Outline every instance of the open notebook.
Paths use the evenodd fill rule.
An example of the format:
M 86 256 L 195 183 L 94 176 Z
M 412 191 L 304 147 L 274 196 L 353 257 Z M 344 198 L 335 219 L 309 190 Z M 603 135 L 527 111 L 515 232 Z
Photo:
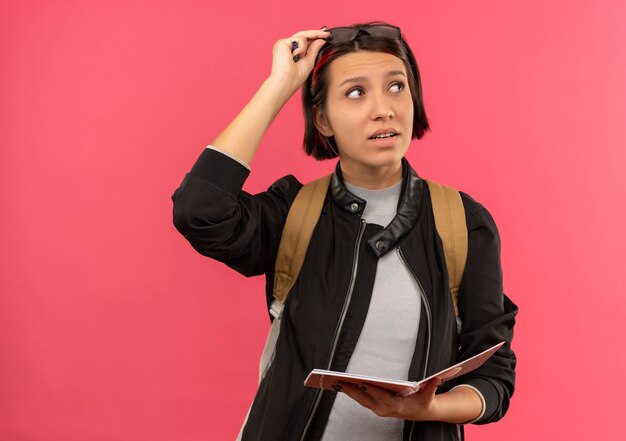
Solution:
M 417 382 L 412 381 L 389 379 L 349 373 L 317 369 L 312 370 L 307 377 L 304 383 L 305 386 L 329 390 L 333 390 L 332 386 L 339 381 L 357 384 L 369 384 L 383 388 L 395 393 L 400 396 L 407 396 L 417 392 L 425 383 L 434 378 L 438 377 L 446 381 L 464 374 L 478 368 L 502 346 L 506 342 L 500 342 L 492 347 L 466 360 L 449 367 L 437 373 Z

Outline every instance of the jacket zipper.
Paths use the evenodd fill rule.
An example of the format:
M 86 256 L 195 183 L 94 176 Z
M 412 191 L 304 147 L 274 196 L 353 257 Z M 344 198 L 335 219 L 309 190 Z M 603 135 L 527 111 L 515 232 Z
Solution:
M 426 375 L 428 366 L 431 342 L 432 330 L 432 318 L 430 306 L 421 282 L 412 269 L 408 264 L 404 256 L 400 247 L 397 247 L 396 250 L 400 258 L 404 265 L 413 277 L 417 282 L 420 289 L 420 295 L 425 306 L 426 315 L 427 319 L 428 331 L 427 347 L 423 374 L 421 379 L 426 378 Z M 412 420 L 409 436 L 409 440 L 411 440 L 413 435 L 414 426 L 415 422 Z
M 361 240 L 365 229 L 366 221 L 362 218 L 354 248 L 353 261 L 351 276 L 348 289 L 334 336 L 327 365 L 325 369 L 329 370 L 331 367 L 339 337 L 343 324 L 351 299 L 354 286 L 358 264 L 358 253 Z M 304 441 L 322 396 L 322 391 L 318 390 L 302 434 L 299 440 Z

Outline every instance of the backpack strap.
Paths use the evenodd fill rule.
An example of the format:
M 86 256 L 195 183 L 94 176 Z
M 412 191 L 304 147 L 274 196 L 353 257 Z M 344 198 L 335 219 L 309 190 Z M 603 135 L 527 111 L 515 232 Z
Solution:
M 431 197 L 436 228 L 443 244 L 446 266 L 448 270 L 450 287 L 457 324 L 460 331 L 460 325 L 458 307 L 458 294 L 467 258 L 468 246 L 468 234 L 464 206 L 459 192 L 453 188 L 445 186 L 430 180 L 426 180 L 428 185 Z
M 309 243 L 314 229 L 320 216 L 324 200 L 333 174 L 330 174 L 303 186 L 297 194 L 289 210 L 283 229 L 275 263 L 275 270 L 273 292 L 274 299 L 271 304 L 269 312 L 274 317 L 259 364 L 259 385 L 267 373 L 274 360 L 276 344 L 280 331 L 284 303 L 300 272 Z M 244 428 L 247 422 L 250 409 L 240 430 L 237 440 L 241 440 Z
M 282 233 L 275 264 L 274 286 L 273 295 L 280 305 L 271 305 L 279 309 L 271 315 L 277 317 L 300 272 L 311 237 L 320 215 L 323 204 L 332 176 L 330 174 L 304 185 L 299 191 L 290 208 Z M 468 240 L 465 212 L 460 194 L 457 190 L 426 179 L 431 197 L 436 228 L 443 245 L 455 315 L 457 320 L 457 327 L 459 331 L 461 326 L 458 309 L 458 294 L 467 258 Z
M 275 269 L 273 295 L 280 303 L 284 303 L 300 272 L 313 231 L 320 216 L 325 197 L 331 181 L 332 173 L 305 185 L 300 189 L 290 208 L 282 233 L 275 263 Z

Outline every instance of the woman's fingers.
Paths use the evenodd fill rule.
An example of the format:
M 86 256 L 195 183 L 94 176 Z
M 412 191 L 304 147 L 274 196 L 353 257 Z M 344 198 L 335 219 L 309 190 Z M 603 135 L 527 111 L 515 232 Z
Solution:
M 358 385 L 340 382 L 341 390 L 353 399 L 363 406 L 368 408 L 379 416 L 396 416 L 400 408 L 400 401 L 390 392 L 382 388 L 371 385 Z
M 342 382 L 338 382 L 335 389 L 339 392 L 343 392 L 363 406 L 368 408 L 379 416 L 418 419 L 421 417 L 431 404 L 437 388 L 444 382 L 439 378 L 434 378 L 425 384 L 424 387 L 414 394 L 407 397 L 399 397 L 385 389 L 372 385 L 356 385 Z
M 304 50 L 300 53 L 296 55 L 299 58 L 306 56 L 311 68 L 321 48 L 325 44 L 325 40 L 321 39 L 318 39 L 309 43 L 306 48 L 306 53 L 304 53 Z
M 356 401 L 363 406 L 368 408 L 376 412 L 378 404 L 377 400 L 366 392 L 364 391 L 356 385 L 348 383 L 338 383 L 339 388 L 335 389 L 344 393 Z
M 290 37 L 277 40 L 273 48 L 273 56 L 271 73 L 270 75 L 276 78 L 282 83 L 291 91 L 297 90 L 309 75 L 313 67 L 318 53 L 330 33 L 320 30 L 309 30 L 298 32 Z
M 293 48 L 293 42 L 297 42 L 297 47 L 292 51 L 292 55 L 302 54 L 306 52 L 307 47 L 309 44 L 309 40 L 314 41 L 314 40 L 327 38 L 330 34 L 329 32 L 320 30 L 313 31 L 302 31 L 295 34 L 287 39 L 290 49 Z
M 436 394 L 435 393 L 437 388 L 443 383 L 443 379 L 439 378 L 440 377 L 435 377 L 429 381 L 421 388 L 420 393 L 421 393 L 427 396 Z
M 292 38 L 301 38 L 314 39 L 319 38 L 326 37 L 330 35 L 330 32 L 325 30 L 319 29 L 321 30 L 310 30 L 300 31 L 292 35 Z
M 330 36 L 330 32 L 319 30 L 313 31 L 302 31 L 292 35 L 291 37 L 281 39 L 277 42 L 282 46 L 287 47 L 291 52 L 293 42 L 297 43 L 297 47 L 292 53 L 301 53 L 306 50 L 306 48 L 309 44 L 310 41 L 314 41 L 320 39 L 324 39 Z

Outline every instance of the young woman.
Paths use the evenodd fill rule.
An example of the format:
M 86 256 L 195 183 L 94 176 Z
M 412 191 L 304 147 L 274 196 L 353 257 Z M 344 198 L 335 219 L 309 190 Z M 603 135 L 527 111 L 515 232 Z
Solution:
M 275 42 L 271 74 L 237 117 L 202 153 L 173 195 L 175 226 L 199 253 L 221 261 L 246 276 L 266 274 L 266 299 L 271 302 L 276 254 L 287 212 L 302 184 L 291 175 L 279 179 L 266 191 L 252 196 L 241 189 L 258 145 L 279 110 L 301 85 L 305 118 L 304 151 L 318 160 L 339 158 L 299 276 L 286 301 L 273 361 L 260 384 L 242 433 L 243 440 L 463 440 L 463 423 L 483 424 L 499 420 L 506 412 L 514 389 L 516 357 L 510 347 L 517 308 L 503 292 L 498 229 L 488 211 L 467 194 L 461 193 L 468 226 L 468 256 L 458 300 L 462 328 L 458 336 L 441 241 L 435 229 L 429 189 L 404 157 L 412 138 L 421 138 L 429 127 L 423 105 L 420 76 L 414 56 L 398 27 L 379 22 L 323 30 L 306 30 Z M 507 342 L 481 368 L 445 383 L 437 378 L 413 396 L 400 398 L 373 386 L 363 389 L 347 384 L 336 384 L 336 393 L 303 387 L 303 381 L 312 369 L 319 368 L 418 381 L 503 340 Z

